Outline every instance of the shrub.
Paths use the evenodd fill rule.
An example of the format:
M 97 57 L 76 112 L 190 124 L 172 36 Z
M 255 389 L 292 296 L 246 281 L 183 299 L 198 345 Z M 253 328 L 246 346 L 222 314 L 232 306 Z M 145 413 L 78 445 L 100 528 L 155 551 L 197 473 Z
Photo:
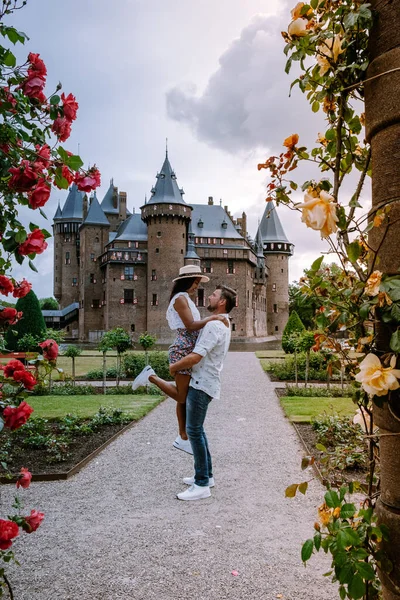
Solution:
M 158 376 L 163 379 L 171 381 L 173 378 L 169 372 L 168 352 L 157 351 L 155 352 L 149 352 L 149 364 L 154 369 Z M 135 378 L 146 365 L 145 354 L 143 353 L 134 353 L 124 357 L 124 367 L 127 377 Z
M 331 468 L 342 470 L 347 469 L 366 468 L 368 464 L 368 454 L 366 451 L 366 447 L 364 435 L 360 426 L 354 424 L 350 418 L 336 415 L 325 415 L 314 418 L 312 422 L 312 426 L 317 435 L 317 442 L 325 447 L 323 452 L 326 457 L 322 464 L 324 469 L 328 470 Z
M 52 387 L 51 394 L 53 396 L 82 395 L 91 395 L 96 394 L 96 388 L 91 385 L 78 385 L 74 386 L 70 384 L 56 384 Z M 33 391 L 33 395 L 38 396 L 45 396 L 49 395 L 49 390 L 47 385 L 36 385 Z
M 307 387 L 298 387 L 287 385 L 286 384 L 285 393 L 286 396 L 307 397 L 340 397 L 344 396 L 347 397 L 351 397 L 354 391 L 351 386 L 344 386 L 343 390 L 338 386 L 333 386 L 328 389 L 327 387 L 313 386 Z
M 295 376 L 295 367 L 294 356 L 287 356 L 283 361 L 271 363 L 267 363 L 265 370 L 273 375 L 282 381 L 293 380 Z M 310 366 L 308 379 L 312 380 L 327 381 L 327 370 L 326 372 L 327 361 L 326 357 L 323 353 L 317 352 L 311 353 L 309 358 Z M 305 380 L 306 357 L 306 353 L 299 353 L 297 356 L 298 368 L 298 380 Z M 332 379 L 339 378 L 339 371 L 334 368 L 333 371 Z
M 85 376 L 85 378 L 93 380 L 103 380 L 103 371 L 100 367 L 99 369 L 94 369 L 88 372 Z M 115 379 L 117 376 L 117 367 L 113 366 L 106 369 L 106 377 L 109 378 Z M 123 371 L 119 371 L 119 376 L 125 376 L 125 373 Z
M 110 387 L 106 387 L 106 395 L 133 395 L 137 394 L 138 395 L 143 394 L 143 388 L 140 388 L 134 391 L 132 390 L 131 383 L 127 385 L 122 385 Z M 147 393 L 150 395 L 161 395 L 160 389 L 153 385 L 149 385 Z
M 19 298 L 15 306 L 16 310 L 23 312 L 23 317 L 14 325 L 7 330 L 6 335 L 6 345 L 9 350 L 16 350 L 18 341 L 20 339 L 26 334 L 28 334 L 41 339 L 46 339 L 42 337 L 46 331 L 46 326 L 43 318 L 38 299 L 35 293 L 31 290 L 25 297 Z
M 296 311 L 292 311 L 283 332 L 282 339 L 282 349 L 287 353 L 293 353 L 295 350 L 296 338 L 297 334 L 301 333 L 306 329 Z

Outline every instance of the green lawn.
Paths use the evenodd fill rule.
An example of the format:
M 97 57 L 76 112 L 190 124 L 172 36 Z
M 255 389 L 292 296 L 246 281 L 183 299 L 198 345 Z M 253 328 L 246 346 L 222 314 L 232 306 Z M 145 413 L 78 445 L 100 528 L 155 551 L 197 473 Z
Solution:
M 33 417 L 41 417 L 50 419 L 63 417 L 69 413 L 85 418 L 93 416 L 98 410 L 100 406 L 118 408 L 133 416 L 134 420 L 140 419 L 158 405 L 164 396 L 146 395 L 99 395 L 53 396 L 33 396 L 28 399 L 28 402 L 34 409 Z
M 312 418 L 324 413 L 331 414 L 338 414 L 344 416 L 353 416 L 356 411 L 356 406 L 350 398 L 314 397 L 282 396 L 280 401 L 285 413 L 291 421 L 298 422 L 310 422 Z

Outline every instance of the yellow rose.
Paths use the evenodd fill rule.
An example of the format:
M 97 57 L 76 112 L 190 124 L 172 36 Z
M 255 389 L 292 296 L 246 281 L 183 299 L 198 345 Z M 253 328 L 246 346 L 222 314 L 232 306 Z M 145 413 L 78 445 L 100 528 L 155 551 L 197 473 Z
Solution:
M 379 292 L 379 290 L 381 282 L 382 274 L 380 271 L 376 270 L 371 274 L 366 283 L 364 291 L 365 294 L 372 297 L 376 296 Z
M 319 132 L 317 138 L 316 143 L 319 143 L 326 147 L 328 143 L 327 139 L 326 138 L 323 134 Z
M 290 23 L 288 27 L 288 32 L 291 37 L 302 37 L 307 35 L 308 33 L 307 27 L 308 23 L 308 20 L 303 18 L 297 18 Z
M 389 390 L 395 390 L 399 388 L 400 370 L 394 369 L 396 362 L 396 357 L 392 356 L 390 363 L 390 367 L 384 368 L 381 363 L 379 358 L 370 352 L 359 365 L 360 370 L 355 377 L 356 381 L 360 382 L 364 390 L 370 395 L 385 396 Z
M 292 134 L 292 135 L 286 138 L 283 143 L 284 146 L 291 150 L 292 149 L 295 147 L 298 142 L 299 138 L 298 134 Z
M 333 511 L 333 510 L 326 505 L 326 503 L 324 503 L 319 507 L 318 508 L 318 516 L 320 521 L 322 525 L 327 526 L 330 522 Z
M 341 46 L 342 41 L 341 37 L 338 33 L 334 38 L 327 38 L 321 46 L 317 47 L 317 62 L 320 68 L 320 74 L 321 76 L 325 74 L 332 67 L 332 63 L 336 63 L 340 54 L 345 51 Z
M 337 206 L 332 195 L 322 190 L 319 195 L 320 196 L 315 197 L 308 193 L 305 194 L 304 203 L 296 206 L 302 209 L 302 221 L 309 227 L 315 230 L 319 230 L 322 238 L 325 238 L 337 231 L 337 226 L 338 218 L 336 212 Z
M 298 2 L 295 7 L 291 10 L 291 16 L 293 20 L 297 19 L 298 18 L 301 16 L 301 10 L 304 5 L 304 2 Z

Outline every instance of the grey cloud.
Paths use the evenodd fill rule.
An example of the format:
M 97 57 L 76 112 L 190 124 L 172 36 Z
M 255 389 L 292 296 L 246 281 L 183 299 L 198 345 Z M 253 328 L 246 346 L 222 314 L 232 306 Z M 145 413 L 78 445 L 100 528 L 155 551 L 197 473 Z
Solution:
M 284 138 L 295 130 L 306 140 L 310 136 L 308 122 L 313 122 L 313 138 L 318 127 L 305 99 L 299 91 L 294 90 L 292 99 L 288 97 L 290 84 L 295 77 L 294 72 L 288 76 L 283 72 L 286 59 L 283 53 L 283 42 L 280 32 L 288 24 L 275 17 L 258 15 L 242 32 L 219 59 L 219 68 L 210 78 L 206 87 L 202 94 L 196 96 L 196 88 L 193 83 L 180 85 L 169 90 L 166 97 L 167 111 L 170 118 L 188 125 L 194 132 L 198 139 L 220 149 L 233 153 L 259 148 L 280 149 Z

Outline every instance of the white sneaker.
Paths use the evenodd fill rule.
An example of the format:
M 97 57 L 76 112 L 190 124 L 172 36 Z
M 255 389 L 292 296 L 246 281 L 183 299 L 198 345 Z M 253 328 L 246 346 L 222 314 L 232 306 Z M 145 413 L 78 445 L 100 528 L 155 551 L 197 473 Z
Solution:
M 188 453 L 193 456 L 193 451 L 189 440 L 183 440 L 181 436 L 179 434 L 178 436 L 173 443 L 173 447 Z
M 193 475 L 192 477 L 189 477 L 183 478 L 183 483 L 190 486 L 194 484 L 195 483 L 195 479 Z M 209 487 L 211 488 L 215 486 L 214 478 L 210 476 L 209 481 Z
M 177 494 L 177 498 L 185 501 L 205 499 L 211 496 L 211 494 L 209 486 L 199 486 L 194 483 L 191 487 L 184 492 Z
M 134 391 L 138 389 L 140 387 L 142 387 L 149 383 L 149 377 L 152 375 L 156 375 L 155 371 L 148 365 L 147 365 L 135 379 L 132 384 L 132 390 Z

